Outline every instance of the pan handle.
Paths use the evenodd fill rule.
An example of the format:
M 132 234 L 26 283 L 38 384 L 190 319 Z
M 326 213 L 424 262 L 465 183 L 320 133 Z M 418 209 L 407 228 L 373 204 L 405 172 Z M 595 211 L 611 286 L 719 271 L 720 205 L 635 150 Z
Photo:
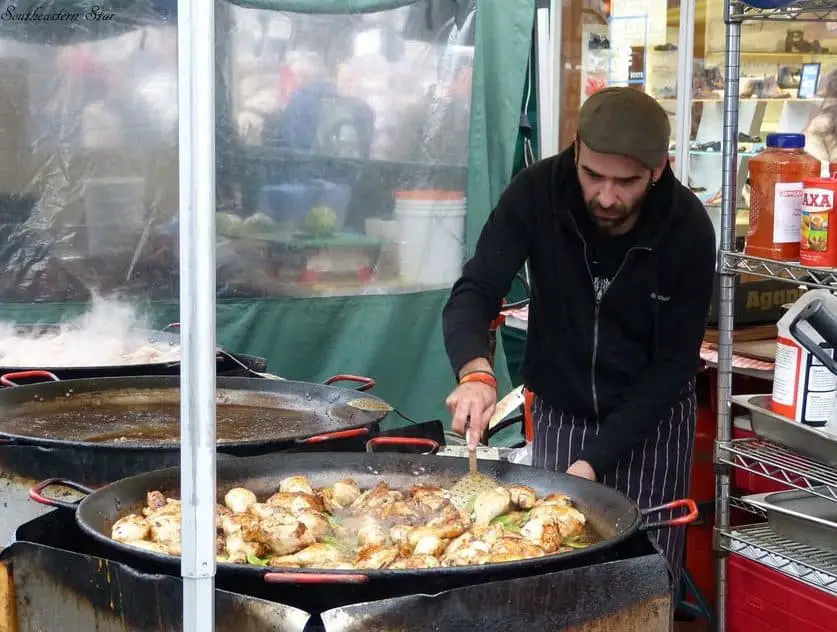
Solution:
M 60 485 L 72 489 L 88 496 L 96 491 L 92 489 L 75 482 L 59 478 L 51 478 L 38 483 L 29 490 L 29 496 L 31 500 L 43 505 L 67 509 L 74 511 L 82 499 L 72 502 L 67 502 L 43 495 L 43 491 L 47 488 L 54 485 Z
M 694 522 L 699 517 L 699 511 L 695 501 L 688 499 L 679 499 L 659 506 L 640 510 L 643 517 L 662 511 L 680 508 L 688 508 L 688 513 L 675 518 L 655 523 L 648 523 L 640 526 L 640 530 L 645 531 L 657 530 L 663 528 L 688 525 Z
M 321 434 L 302 439 L 297 440 L 297 443 L 302 444 L 315 444 L 335 440 L 353 438 L 368 435 L 370 429 L 366 427 L 360 427 L 362 428 L 351 429 Z
M 368 576 L 360 574 L 316 573 L 282 573 L 270 572 L 265 574 L 263 578 L 266 583 L 283 583 L 306 584 L 356 584 L 368 582 Z
M 172 322 L 163 327 L 162 331 L 168 331 L 172 329 L 179 329 L 180 327 L 180 323 L 178 322 Z
M 52 381 L 60 381 L 56 375 L 48 371 L 42 370 L 27 370 L 29 371 L 10 372 L 0 376 L 0 384 L 7 387 L 19 386 L 12 380 L 21 379 L 42 378 L 46 378 Z
M 372 378 L 347 374 L 340 374 L 331 377 L 324 381 L 324 385 L 331 385 L 340 382 L 350 381 L 361 383 L 361 386 L 357 387 L 356 390 L 363 392 L 371 390 L 376 385 L 376 381 Z
M 366 442 L 366 452 L 373 453 L 376 447 L 388 445 L 393 446 L 420 446 L 428 448 L 428 452 L 423 453 L 428 455 L 435 454 L 440 448 L 440 444 L 434 440 L 426 438 L 402 437 L 375 437 Z

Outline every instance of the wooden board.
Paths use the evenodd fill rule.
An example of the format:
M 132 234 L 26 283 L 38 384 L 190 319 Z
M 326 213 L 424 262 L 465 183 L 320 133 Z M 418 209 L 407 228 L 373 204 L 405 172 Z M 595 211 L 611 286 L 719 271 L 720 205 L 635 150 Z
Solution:
M 733 343 L 742 342 L 768 340 L 775 340 L 777 333 L 776 325 L 771 324 L 739 328 L 733 331 Z M 719 337 L 719 333 L 717 329 L 707 329 L 705 333 L 704 340 L 706 342 L 717 344 Z
M 763 340 L 743 342 L 733 342 L 733 354 L 749 358 L 771 362 L 775 362 L 776 346 L 776 342 L 775 339 Z
M 13 580 L 11 569 L 6 563 L 0 562 L 0 632 L 17 632 L 16 599 Z

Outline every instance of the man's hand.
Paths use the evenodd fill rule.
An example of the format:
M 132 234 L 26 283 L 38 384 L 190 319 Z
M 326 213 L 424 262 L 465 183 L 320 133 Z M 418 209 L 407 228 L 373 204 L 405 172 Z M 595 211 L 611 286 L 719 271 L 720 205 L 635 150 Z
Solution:
M 465 426 L 469 415 L 471 422 L 467 439 L 469 448 L 474 449 L 483 435 L 497 403 L 497 394 L 495 389 L 488 385 L 477 382 L 470 382 L 459 385 L 448 397 L 446 403 L 453 416 L 452 425 L 453 431 L 461 435 L 465 435 Z
M 595 472 L 589 463 L 585 461 L 579 460 L 571 465 L 567 471 L 568 474 L 593 481 L 597 480 Z

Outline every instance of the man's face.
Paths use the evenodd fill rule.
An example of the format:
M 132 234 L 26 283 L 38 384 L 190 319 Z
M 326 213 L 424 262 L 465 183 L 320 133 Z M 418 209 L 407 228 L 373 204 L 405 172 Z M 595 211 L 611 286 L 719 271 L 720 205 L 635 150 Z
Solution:
M 599 153 L 591 150 L 582 143 L 578 141 L 576 152 L 577 171 L 586 206 L 594 223 L 606 235 L 619 235 L 627 233 L 636 223 L 641 211 L 641 205 L 649 189 L 651 182 L 657 180 L 663 170 L 662 166 L 653 172 L 637 161 L 626 156 Z

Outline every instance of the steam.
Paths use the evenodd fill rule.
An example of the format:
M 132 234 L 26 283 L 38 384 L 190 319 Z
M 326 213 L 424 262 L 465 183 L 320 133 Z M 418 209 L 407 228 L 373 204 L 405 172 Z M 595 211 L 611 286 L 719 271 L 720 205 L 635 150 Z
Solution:
M 89 311 L 76 318 L 44 330 L 36 326 L 29 330 L 13 323 L 0 323 L 0 366 L 7 368 L 53 368 L 170 362 L 179 360 L 180 349 L 178 344 L 173 345 L 166 341 L 152 341 L 149 331 L 151 327 L 150 320 L 129 303 L 117 299 L 94 296 Z

